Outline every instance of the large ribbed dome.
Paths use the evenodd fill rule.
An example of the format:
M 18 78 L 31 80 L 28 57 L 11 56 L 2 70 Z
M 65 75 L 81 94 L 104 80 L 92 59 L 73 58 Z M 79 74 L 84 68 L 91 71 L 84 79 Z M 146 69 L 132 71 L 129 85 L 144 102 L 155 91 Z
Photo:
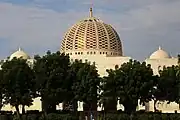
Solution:
M 61 45 L 61 52 L 64 52 L 70 54 L 70 55 L 75 54 L 79 55 L 84 54 L 104 54 L 111 55 L 122 56 L 122 47 L 120 39 L 117 33 L 111 25 L 107 24 L 106 24 L 102 21 L 92 16 L 92 9 L 90 9 L 90 17 L 80 21 L 74 25 L 68 30 L 63 39 Z

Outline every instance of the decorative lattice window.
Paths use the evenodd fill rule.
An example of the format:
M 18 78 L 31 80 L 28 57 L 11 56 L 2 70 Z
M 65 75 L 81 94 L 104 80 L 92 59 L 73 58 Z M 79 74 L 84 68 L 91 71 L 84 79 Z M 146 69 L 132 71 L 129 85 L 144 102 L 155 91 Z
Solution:
M 89 49 L 96 49 L 97 48 L 97 44 L 96 41 L 97 43 L 96 36 L 96 31 L 95 26 L 93 22 L 88 22 L 87 28 L 86 33 L 87 31 L 86 36 L 86 48 Z
M 61 51 L 66 52 L 74 50 L 79 51 L 84 50 L 97 51 L 99 50 L 102 51 L 97 53 L 103 54 L 118 55 L 122 55 L 122 47 L 120 39 L 116 31 L 111 26 L 111 25 L 106 24 L 99 20 L 95 18 L 88 18 L 88 19 L 80 21 L 80 22 L 71 27 L 64 37 L 61 44 Z M 78 53 L 78 52 L 76 54 L 81 55 L 84 54 L 80 52 L 79 54 Z M 87 52 L 87 54 L 91 54 L 91 52 Z M 96 54 L 94 51 L 92 54 Z
M 99 40 L 99 49 L 108 49 L 108 42 L 107 35 L 103 26 L 101 23 L 97 23 L 97 28 Z

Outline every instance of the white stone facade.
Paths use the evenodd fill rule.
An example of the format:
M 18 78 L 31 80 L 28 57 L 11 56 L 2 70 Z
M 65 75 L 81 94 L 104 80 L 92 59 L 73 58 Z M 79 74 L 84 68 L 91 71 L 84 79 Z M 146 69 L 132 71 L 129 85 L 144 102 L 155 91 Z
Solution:
M 86 60 L 90 62 L 95 64 L 101 77 L 106 76 L 107 74 L 106 69 L 114 69 L 116 64 L 120 67 L 123 63 L 127 62 L 132 58 L 130 57 L 123 56 L 122 46 L 121 43 L 120 38 L 115 30 L 109 25 L 104 23 L 100 20 L 92 16 L 92 8 L 90 12 L 90 17 L 79 22 L 73 26 L 67 32 L 64 37 L 61 46 L 61 52 L 66 52 L 64 53 L 69 54 L 71 60 L 80 59 L 78 60 L 86 61 Z M 158 50 L 153 53 L 150 57 L 145 60 L 147 64 L 151 64 L 154 74 L 158 75 L 158 71 L 164 66 L 168 66 L 177 65 L 178 60 L 179 59 L 170 57 L 170 55 L 166 52 L 160 48 Z M 178 104 L 174 103 L 167 104 L 167 102 L 161 102 L 161 104 L 157 104 L 157 108 L 163 112 L 168 112 L 173 113 L 176 109 L 179 113 L 180 112 Z M 20 49 L 14 53 L 10 56 L 10 60 L 14 57 L 26 59 L 28 59 L 28 64 L 33 65 L 34 60 L 29 57 L 25 52 Z M 36 98 L 33 103 L 33 106 L 25 108 L 28 110 L 40 110 L 41 112 L 41 103 L 40 98 Z M 148 102 L 145 106 L 138 105 L 137 110 L 141 110 L 154 111 L 154 105 L 153 101 Z M 11 110 L 13 111 L 16 110 L 8 105 L 4 106 L 3 106 L 2 110 Z M 82 103 L 78 101 L 78 111 L 83 111 Z M 124 109 L 122 105 L 117 105 L 118 110 L 119 109 Z M 56 108 L 61 109 L 62 109 L 62 104 L 61 104 Z M 99 111 L 102 108 L 98 108 Z

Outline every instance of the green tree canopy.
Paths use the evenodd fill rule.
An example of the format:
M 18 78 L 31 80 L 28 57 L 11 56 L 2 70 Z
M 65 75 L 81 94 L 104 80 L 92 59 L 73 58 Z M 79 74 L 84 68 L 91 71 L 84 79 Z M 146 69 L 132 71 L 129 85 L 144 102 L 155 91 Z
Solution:
M 4 104 L 9 104 L 15 107 L 19 116 L 19 105 L 22 105 L 23 107 L 24 108 L 24 106 L 28 106 L 32 105 L 33 99 L 35 94 L 33 90 L 34 90 L 34 84 L 35 84 L 33 80 L 34 78 L 34 73 L 32 69 L 28 66 L 27 61 L 22 59 L 17 59 L 15 58 L 10 61 L 8 60 L 3 63 L 1 67 L 2 67 L 1 74 L 1 86 L 3 86 L 2 92 L 3 92 L 2 96 L 4 100 Z M 21 112 L 25 112 L 25 111 L 23 108 L 23 111 Z
M 92 64 L 92 65 L 89 63 L 88 62 L 82 63 L 82 61 L 75 60 L 72 64 L 71 67 L 71 73 L 70 71 L 73 80 L 73 84 L 72 89 L 75 97 L 74 98 L 74 99 L 85 103 L 84 107 L 84 111 L 85 110 L 89 109 L 88 110 L 92 109 L 96 110 L 97 108 L 98 93 L 100 82 L 100 78 L 97 70 L 95 64 Z
M 159 73 L 159 80 L 157 82 L 157 86 L 156 84 L 157 88 L 155 94 L 155 96 L 156 100 L 160 100 L 162 101 L 166 100 L 170 102 L 175 102 L 179 103 L 180 93 L 180 75 L 178 73 L 180 69 L 180 67 L 178 66 L 174 66 L 174 65 L 170 67 L 163 67 L 163 70 L 160 70 Z
M 0 111 L 3 106 L 2 99 L 3 99 L 2 96 L 3 90 L 3 86 L 2 83 L 1 85 L 3 76 L 1 68 L 1 63 L 0 66 Z
M 34 70 L 36 75 L 36 79 L 37 87 L 36 85 L 37 90 L 39 93 L 40 97 L 42 97 L 43 106 L 43 110 L 47 112 L 54 112 L 56 109 L 56 105 L 60 103 L 69 99 L 69 96 L 71 96 L 71 83 L 68 78 L 68 71 L 70 66 L 69 57 L 69 56 L 59 53 L 61 52 L 52 53 L 49 51 L 48 50 L 47 54 L 42 57 L 38 56 L 35 57 L 36 61 L 34 65 Z
M 152 99 L 153 95 L 154 88 L 153 88 L 155 83 L 154 80 L 156 80 L 150 65 L 146 65 L 146 63 L 144 62 L 140 63 L 139 61 L 134 60 L 130 60 L 129 62 L 122 64 L 120 68 L 115 67 L 117 68 L 114 70 L 108 70 L 108 74 L 109 74 L 105 79 L 104 87 L 103 91 L 104 96 L 102 97 L 110 97 L 114 99 L 118 99 L 120 104 L 122 104 L 124 107 L 126 112 L 130 113 L 136 110 L 136 108 L 138 105 L 138 100 L 140 100 L 140 103 L 144 103 L 147 102 Z M 111 95 L 112 92 L 112 97 Z
M 101 89 L 103 90 L 101 94 L 101 98 L 100 103 L 102 103 L 105 111 L 117 111 L 117 102 L 118 98 L 116 90 L 117 89 L 116 85 L 117 87 L 117 81 L 115 79 L 115 70 L 109 69 L 111 70 L 106 70 L 106 71 L 108 74 L 108 76 L 103 77 L 103 78 L 101 82 Z

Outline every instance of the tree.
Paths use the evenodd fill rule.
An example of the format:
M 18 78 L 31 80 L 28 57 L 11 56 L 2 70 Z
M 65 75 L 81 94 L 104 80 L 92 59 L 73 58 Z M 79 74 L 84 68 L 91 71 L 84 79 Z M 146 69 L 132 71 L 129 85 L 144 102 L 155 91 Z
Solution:
M 19 104 L 23 106 L 22 113 L 26 112 L 25 111 L 24 107 L 32 105 L 33 99 L 35 94 L 34 93 L 33 89 L 34 83 L 33 78 L 34 80 L 34 74 L 32 69 L 28 66 L 27 62 L 28 61 L 20 58 L 20 59 L 13 58 L 11 61 L 7 60 L 2 64 L 1 77 L 1 86 L 3 86 L 2 93 L 3 91 L 3 95 L 2 96 L 4 100 L 4 104 L 9 104 L 15 107 L 17 112 L 18 117 L 20 118 Z
M 179 103 L 180 91 L 180 73 L 179 75 L 180 71 L 180 55 L 178 55 L 178 59 L 177 64 L 179 65 L 174 65 L 167 67 L 164 66 L 162 70 L 159 70 L 159 77 L 156 84 L 156 88 L 154 92 L 155 101 L 154 103 L 155 105 L 158 100 L 161 101 L 168 101 L 168 105 L 171 102 L 175 102 L 179 104 L 180 102 Z M 156 111 L 156 107 L 154 106 L 155 111 Z
M 155 96 L 156 100 L 164 101 L 166 100 L 169 102 L 167 103 L 174 102 L 179 103 L 180 95 L 180 75 L 178 74 L 177 74 L 180 69 L 180 67 L 178 66 L 174 66 L 174 65 L 170 67 L 163 67 L 163 70 L 160 70 L 159 73 L 159 80 L 157 82 L 156 88 L 157 86 L 157 88 L 155 92 Z
M 106 70 L 106 71 L 108 74 L 108 76 L 103 77 L 102 81 L 100 82 L 102 83 L 101 86 L 102 90 L 103 90 L 101 94 L 101 99 L 100 103 L 102 103 L 104 108 L 104 111 L 109 111 L 114 112 L 112 111 L 117 111 L 117 102 L 118 98 L 116 90 L 117 82 L 115 79 L 115 70 L 109 69 L 111 70 Z
M 178 65 L 180 65 L 180 55 L 178 55 Z
M 145 61 L 141 63 L 135 60 L 130 60 L 129 62 L 122 64 L 120 68 L 116 68 L 115 70 L 111 70 L 107 73 L 109 74 L 106 79 L 107 79 L 105 84 L 107 84 L 109 79 L 110 82 L 111 80 L 112 85 L 111 87 L 105 87 L 105 92 L 109 90 L 110 91 L 113 91 L 112 93 L 113 93 L 111 97 L 115 99 L 114 100 L 118 99 L 120 104 L 121 104 L 124 106 L 125 110 L 125 112 L 130 113 L 136 111 L 136 107 L 138 106 L 138 100 L 140 100 L 140 103 L 143 104 L 146 102 L 147 102 L 152 99 L 153 89 L 154 84 L 155 76 L 153 76 L 153 72 L 150 65 L 146 65 Z M 107 97 L 110 96 L 110 92 L 109 93 Z M 114 88 L 110 88 L 113 86 L 114 86 Z
M 70 85 L 71 87 L 72 88 L 68 89 L 72 91 L 71 99 L 70 97 L 71 101 L 71 103 L 64 103 L 64 107 L 66 110 L 65 106 L 69 106 L 69 104 L 72 104 L 74 112 L 76 112 L 78 107 L 77 103 L 79 99 L 79 97 L 76 93 L 77 84 L 78 85 L 79 85 L 77 78 L 77 74 L 80 68 L 82 68 L 84 64 L 83 65 L 82 61 L 75 60 L 75 61 L 71 63 L 70 68 L 68 72 L 68 76 L 67 79 L 71 81 L 72 84 Z
M 3 106 L 2 100 L 4 99 L 2 98 L 2 93 L 3 93 L 3 85 L 1 84 L 2 83 L 2 78 L 3 78 L 2 71 L 1 68 L 0 68 L 0 110 L 2 109 Z M 0 64 L 1 65 L 1 64 Z M 1 66 L 0 67 L 1 67 Z
M 74 60 L 76 61 L 72 63 L 71 68 L 71 75 L 73 79 L 73 84 L 72 89 L 74 93 L 74 97 L 75 101 L 80 101 L 86 103 L 83 106 L 85 111 L 97 110 L 97 108 L 98 93 L 100 82 L 100 78 L 97 70 L 95 64 L 92 64 L 92 65 L 86 61 L 85 63 L 82 63 L 82 61 Z
M 42 57 L 38 56 L 35 57 L 36 61 L 34 65 L 34 70 L 36 78 L 36 87 L 40 97 L 41 97 L 43 105 L 41 106 L 44 108 L 42 108 L 44 112 L 54 112 L 56 109 L 56 105 L 57 105 L 62 102 L 69 100 L 69 96 L 71 96 L 71 90 L 69 90 L 71 87 L 71 83 L 68 78 L 68 72 L 70 65 L 69 58 L 70 57 L 66 55 L 62 53 L 62 55 L 60 52 L 52 53 L 49 51 L 48 50 L 47 54 Z

